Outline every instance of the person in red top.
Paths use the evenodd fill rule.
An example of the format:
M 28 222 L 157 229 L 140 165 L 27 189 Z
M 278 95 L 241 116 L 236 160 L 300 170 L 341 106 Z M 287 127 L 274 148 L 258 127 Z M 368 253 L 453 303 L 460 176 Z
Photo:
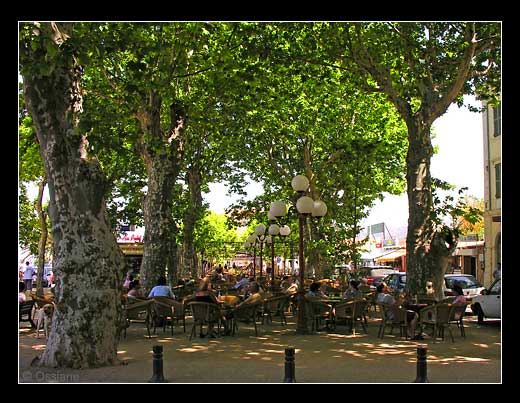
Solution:
M 464 295 L 462 287 L 458 285 L 454 285 L 452 289 L 456 294 L 457 295 L 453 301 L 452 300 L 452 304 L 466 304 L 467 302 L 466 298 Z

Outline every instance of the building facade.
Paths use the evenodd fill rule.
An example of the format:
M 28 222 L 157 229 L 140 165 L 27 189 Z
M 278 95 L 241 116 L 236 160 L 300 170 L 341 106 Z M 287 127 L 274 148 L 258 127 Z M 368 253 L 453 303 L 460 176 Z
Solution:
M 490 285 L 493 279 L 492 275 L 493 271 L 501 261 L 501 210 L 502 188 L 502 143 L 501 104 L 496 107 L 492 107 L 484 103 L 485 109 L 483 115 L 484 165 L 484 186 L 485 210 L 484 214 L 485 234 L 485 238 L 484 261 L 480 261 L 481 280 L 486 288 Z

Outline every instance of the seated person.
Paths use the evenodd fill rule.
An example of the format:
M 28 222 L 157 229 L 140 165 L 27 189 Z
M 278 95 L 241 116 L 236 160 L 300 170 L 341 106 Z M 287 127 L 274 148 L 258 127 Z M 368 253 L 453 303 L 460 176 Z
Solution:
M 348 288 L 343 295 L 344 300 L 352 300 L 354 299 L 363 297 L 363 293 L 358 289 L 359 283 L 357 280 L 352 280 L 349 282 L 349 286 Z
M 400 309 L 405 309 L 401 308 L 400 301 L 395 299 L 390 293 L 390 291 L 386 283 L 382 282 L 377 286 L 377 293 L 376 302 L 393 306 Z M 418 314 L 411 310 L 406 310 L 407 319 L 408 327 L 408 333 L 409 337 L 413 340 L 423 340 L 423 337 L 420 335 L 415 335 L 416 328 L 418 320 Z M 392 319 L 393 313 L 391 310 L 389 313 L 390 319 Z
M 241 275 L 239 281 L 232 287 L 235 289 L 241 289 L 249 284 L 249 280 L 245 274 L 243 275 Z
M 321 284 L 322 283 L 314 282 L 310 285 L 309 290 L 305 295 L 305 297 L 309 298 L 322 299 L 327 299 L 328 297 L 327 295 L 320 290 Z
M 124 282 L 123 287 L 124 288 L 128 289 L 130 285 L 130 281 L 131 283 L 134 279 L 133 275 L 129 272 L 128 272 Z
M 299 284 L 297 279 L 293 277 L 292 276 L 289 280 L 288 284 L 289 284 L 287 288 L 282 287 L 282 292 L 286 293 L 287 294 L 292 294 L 297 293 L 298 289 L 298 284 Z
M 464 295 L 462 287 L 459 285 L 454 285 L 452 288 L 456 295 L 455 299 L 452 302 L 452 304 L 466 304 L 467 302 L 466 298 Z
M 157 285 L 153 287 L 148 296 L 148 298 L 150 298 L 156 296 L 160 296 L 169 297 L 175 300 L 175 296 L 170 287 L 166 285 L 166 279 L 164 276 L 160 276 L 157 281 Z
M 145 297 L 144 292 L 143 294 L 142 288 L 138 279 L 134 279 L 136 280 L 131 281 L 129 285 L 129 290 L 127 294 L 128 299 L 129 298 L 139 298 L 144 299 Z
M 248 296 L 245 300 L 235 306 L 235 308 L 239 308 L 242 306 L 250 304 L 254 304 L 263 300 L 263 296 L 260 290 L 260 286 L 259 285 L 256 281 L 253 281 L 249 283 L 248 288 L 249 295 Z
M 207 276 L 203 278 L 197 290 L 193 295 L 185 299 L 185 302 L 188 301 L 206 302 L 220 306 L 221 304 L 212 288 L 211 278 Z M 207 334 L 211 338 L 216 338 L 216 333 L 214 330 L 214 323 L 208 324 Z M 225 334 L 229 333 L 227 328 L 227 324 L 226 317 L 222 315 L 223 322 L 224 324 Z M 207 335 L 200 332 L 200 337 L 203 338 Z
M 25 292 L 25 283 L 21 281 L 19 283 L 19 302 L 26 302 L 27 298 Z

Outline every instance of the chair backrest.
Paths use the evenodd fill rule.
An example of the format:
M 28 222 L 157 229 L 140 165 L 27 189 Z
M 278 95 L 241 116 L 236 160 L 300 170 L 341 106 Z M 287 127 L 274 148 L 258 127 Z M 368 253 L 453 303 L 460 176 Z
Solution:
M 323 302 L 319 301 L 312 301 L 311 299 L 310 303 L 312 314 L 316 316 L 326 315 L 330 313 L 332 309 L 332 306 Z
M 30 301 L 20 302 L 19 305 L 19 312 L 20 316 L 24 314 L 29 314 L 29 316 L 32 312 L 33 307 L 35 303 L 35 301 L 33 300 L 28 300 Z
M 354 318 L 358 318 L 362 317 L 368 302 L 366 299 L 362 298 L 363 299 L 358 299 L 354 300 Z
M 459 321 L 465 314 L 466 308 L 466 304 L 453 304 L 455 305 L 451 305 L 450 317 L 450 321 Z
M 139 314 L 145 312 L 149 313 L 151 309 L 154 302 L 153 300 L 143 300 L 145 301 L 140 301 L 132 303 L 126 305 L 125 308 L 126 317 L 129 319 L 139 319 Z
M 185 304 L 179 301 L 173 301 L 173 303 L 172 304 L 174 317 L 179 318 L 181 318 L 185 316 Z
M 338 304 L 335 307 L 335 313 L 337 318 L 345 318 L 350 317 L 353 315 L 354 311 L 354 307 L 355 301 L 351 300 L 346 302 Z
M 434 296 L 422 294 L 421 294 L 417 296 L 417 303 L 420 303 L 433 304 L 437 302 L 437 300 Z
M 153 308 L 154 314 L 160 317 L 171 317 L 173 314 L 173 305 L 166 303 L 160 301 L 154 300 Z
M 447 303 L 440 303 L 435 305 L 436 316 L 435 317 L 436 322 L 440 324 L 447 323 L 449 322 L 450 318 L 451 305 Z
M 406 322 L 406 310 L 399 307 L 393 304 L 387 304 L 378 302 L 377 305 L 379 305 L 383 314 L 385 319 L 395 322 Z
M 265 305 L 265 306 L 269 311 L 273 312 L 279 309 L 283 309 L 288 304 L 290 296 L 286 295 L 281 295 L 283 296 L 276 296 L 268 298 L 264 301 Z
M 260 301 L 255 303 L 249 304 L 245 304 L 235 309 L 234 314 L 236 318 L 243 319 L 255 319 L 256 315 L 263 303 L 263 301 Z
M 211 303 L 207 302 L 193 301 L 188 303 L 192 313 L 193 320 L 197 323 L 207 323 L 215 321 L 219 308 L 216 304 Z

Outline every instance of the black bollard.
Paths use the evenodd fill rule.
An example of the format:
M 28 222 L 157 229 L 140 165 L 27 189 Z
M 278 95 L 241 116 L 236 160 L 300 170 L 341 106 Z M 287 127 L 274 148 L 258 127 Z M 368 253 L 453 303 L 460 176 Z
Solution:
M 287 347 L 289 348 L 285 348 L 285 372 L 284 383 L 296 383 L 295 374 L 295 368 L 294 357 L 295 351 L 294 347 Z
M 426 347 L 417 347 L 417 376 L 414 382 L 415 383 L 429 383 L 428 379 L 427 378 L 427 362 L 426 358 L 427 354 L 427 350 Z
M 152 383 L 161 383 L 166 382 L 164 378 L 163 371 L 163 347 L 160 345 L 153 345 L 153 375 L 149 382 Z

